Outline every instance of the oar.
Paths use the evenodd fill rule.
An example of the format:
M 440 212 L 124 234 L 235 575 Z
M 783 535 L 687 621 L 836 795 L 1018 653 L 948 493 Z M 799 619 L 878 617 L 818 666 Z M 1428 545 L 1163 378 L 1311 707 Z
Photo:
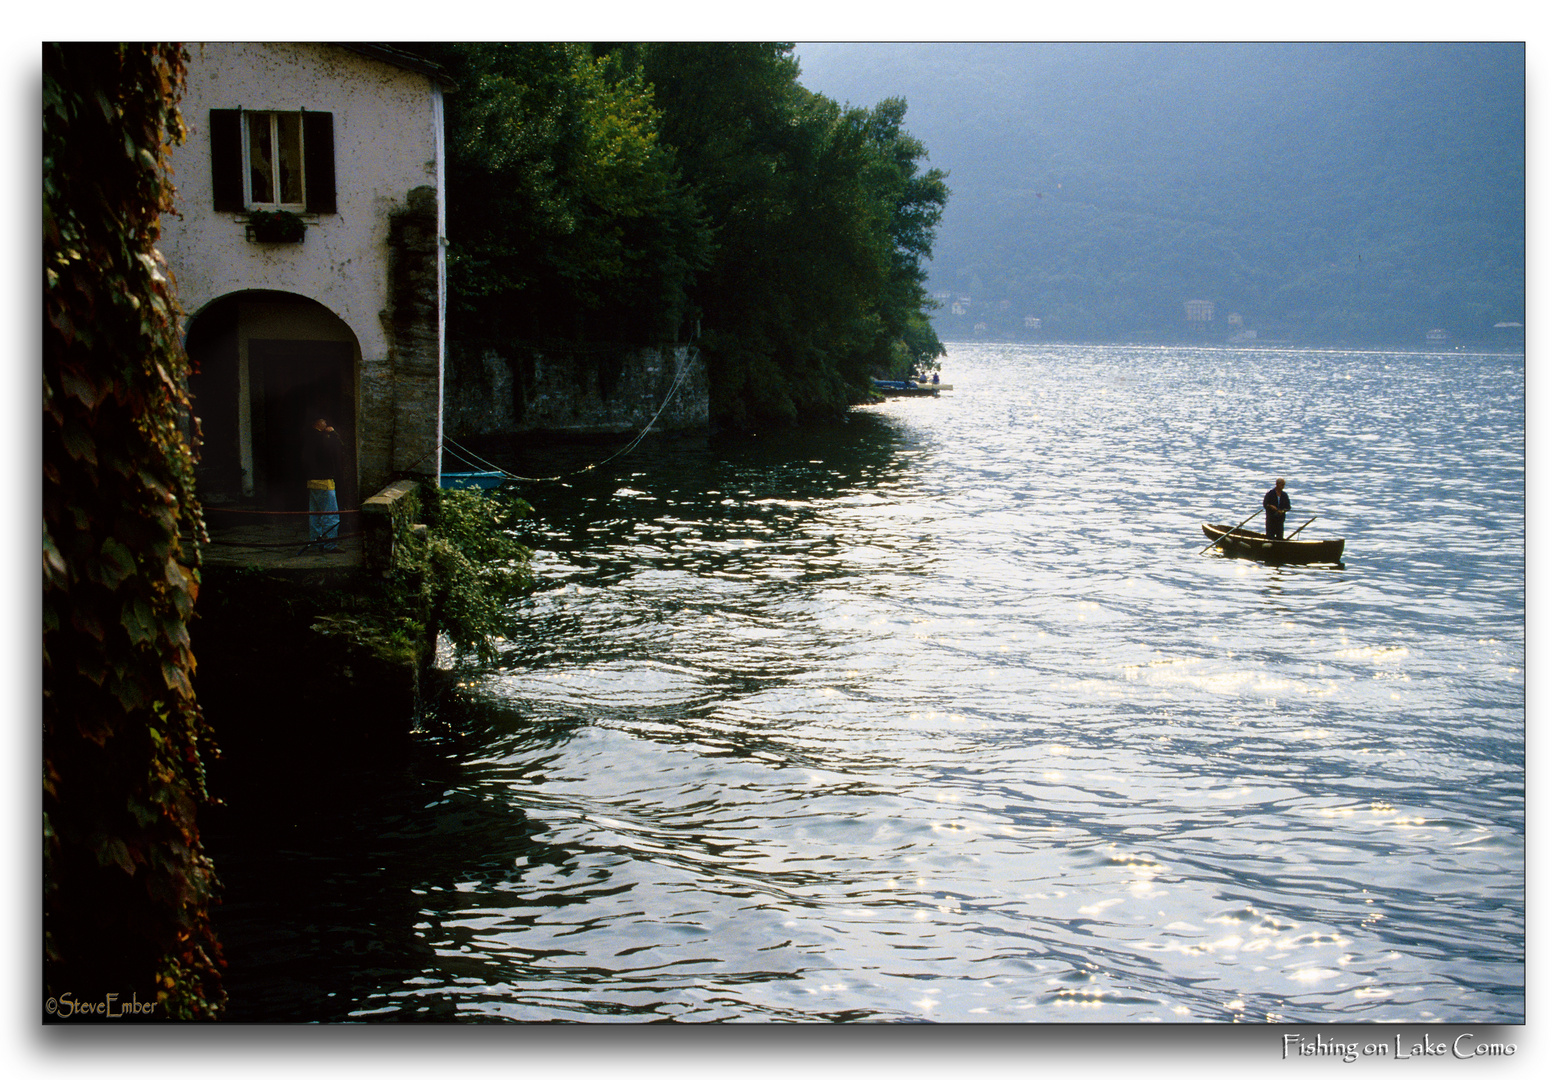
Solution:
M 1263 507 L 1261 511 L 1257 511 L 1219 537 L 1196 554 L 1200 554 L 1219 543 L 1256 516 L 1263 511 Z
M 1290 540 L 1316 519 L 1317 519 L 1317 515 L 1312 517 L 1302 525 L 1300 526 L 1285 538 L 1286 540 Z

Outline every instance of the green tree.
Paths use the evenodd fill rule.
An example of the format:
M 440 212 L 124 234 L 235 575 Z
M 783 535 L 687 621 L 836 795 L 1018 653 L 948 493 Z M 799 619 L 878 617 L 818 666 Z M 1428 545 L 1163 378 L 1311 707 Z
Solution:
M 664 139 L 678 150 L 679 169 L 690 181 L 715 227 L 716 249 L 711 268 L 699 277 L 695 296 L 703 315 L 702 347 L 711 376 L 713 418 L 736 427 L 832 414 L 864 396 L 870 374 L 900 375 L 943 353 L 928 321 L 921 260 L 927 257 L 947 192 L 941 174 L 916 172 L 924 148 L 900 129 L 906 104 L 890 100 L 872 111 L 847 110 L 799 85 L 790 45 L 768 43 L 668 43 L 633 47 L 633 57 L 656 92 Z
M 207 801 L 204 767 L 214 749 L 191 684 L 195 663 L 187 630 L 198 590 L 196 542 L 205 539 L 193 477 L 194 452 L 177 299 L 156 247 L 160 215 L 174 208 L 166 153 L 184 134 L 177 108 L 187 56 L 172 45 L 45 44 L 43 51 L 43 774 L 45 987 L 49 998 L 157 1002 L 159 1016 L 212 1017 L 221 1009 L 220 952 L 207 915 L 217 883 L 200 843 L 196 810 Z
M 643 342 L 673 341 L 690 328 L 687 293 L 694 275 L 709 259 L 709 233 L 698 206 L 673 170 L 673 153 L 659 140 L 657 111 L 638 74 L 578 43 L 483 43 L 428 46 L 424 51 L 444 65 L 460 87 L 447 108 L 453 333 L 466 340 L 560 339 Z
M 877 312 L 885 327 L 871 364 L 892 377 L 931 367 L 944 350 L 928 318 L 933 306 L 924 289 L 927 274 L 923 263 L 932 257 L 935 234 L 949 194 L 941 171 L 919 172 L 919 162 L 927 156 L 925 147 L 902 129 L 907 105 L 905 99 L 895 98 L 884 101 L 862 117 L 874 154 L 863 175 L 873 188 L 883 223 L 878 234 L 883 251 Z
M 522 44 L 426 46 L 460 84 L 448 113 L 453 337 L 467 344 L 506 346 L 560 339 L 648 344 L 699 337 L 710 375 L 714 421 L 737 426 L 834 414 L 868 395 L 870 375 L 902 375 L 931 366 L 943 350 L 930 324 L 923 269 L 947 195 L 942 173 L 918 171 L 925 149 L 901 128 L 906 103 L 890 100 L 871 110 L 847 110 L 801 87 L 790 45 L 770 43 Z

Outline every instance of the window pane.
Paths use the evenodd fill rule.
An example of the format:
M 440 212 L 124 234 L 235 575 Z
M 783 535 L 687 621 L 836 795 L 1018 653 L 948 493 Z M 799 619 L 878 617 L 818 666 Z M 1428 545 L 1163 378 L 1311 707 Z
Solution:
M 247 113 L 249 133 L 250 199 L 253 203 L 274 203 L 272 136 L 271 131 L 271 115 L 264 113 Z
M 276 117 L 277 125 L 277 145 L 281 194 L 277 202 L 288 204 L 300 204 L 304 202 L 303 194 L 302 117 L 300 113 L 277 113 Z

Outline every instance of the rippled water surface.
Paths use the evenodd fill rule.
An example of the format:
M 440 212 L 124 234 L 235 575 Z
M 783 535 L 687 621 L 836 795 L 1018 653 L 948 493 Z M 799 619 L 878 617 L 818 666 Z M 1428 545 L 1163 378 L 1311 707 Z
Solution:
M 1517 1021 L 1523 1019 L 1523 358 L 1301 351 L 952 346 L 943 368 L 953 393 L 861 409 L 835 429 L 728 441 L 661 439 L 563 483 L 525 485 L 539 580 L 496 667 L 462 671 L 465 688 L 393 771 L 344 768 L 312 806 L 280 809 L 223 863 L 233 1017 L 299 1019 L 1144 1021 Z M 1344 565 L 1278 568 L 1202 553 L 1201 521 L 1237 522 L 1280 474 L 1307 535 L 1346 537 Z M 514 454 L 502 463 L 527 476 L 557 476 L 604 457 L 602 446 Z

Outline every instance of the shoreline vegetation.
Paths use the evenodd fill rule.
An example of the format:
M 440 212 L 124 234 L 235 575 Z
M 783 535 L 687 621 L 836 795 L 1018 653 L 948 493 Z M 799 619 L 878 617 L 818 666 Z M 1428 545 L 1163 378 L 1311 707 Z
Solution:
M 603 45 L 543 43 L 409 45 L 450 74 L 459 88 L 447 102 L 450 334 L 466 348 L 514 351 L 528 341 L 615 342 L 627 345 L 697 344 L 709 368 L 712 428 L 739 430 L 833 416 L 868 397 L 871 378 L 902 378 L 935 370 L 944 349 L 933 331 L 925 268 L 948 194 L 941 171 L 921 168 L 926 148 L 903 128 L 907 102 L 891 98 L 871 108 L 848 108 L 802 87 L 791 45 L 776 43 L 639 43 Z

